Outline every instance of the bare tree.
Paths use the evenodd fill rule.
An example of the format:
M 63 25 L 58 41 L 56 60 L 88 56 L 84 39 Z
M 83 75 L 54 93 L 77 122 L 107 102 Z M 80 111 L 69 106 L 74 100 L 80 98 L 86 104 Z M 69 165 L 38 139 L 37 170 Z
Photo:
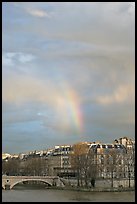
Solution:
M 126 173 L 125 171 L 126 176 L 128 179 L 128 186 L 130 189 L 131 185 L 131 179 L 134 179 L 135 169 L 135 153 L 133 149 L 132 151 L 128 152 L 125 158 L 125 169 Z
M 20 163 L 18 159 L 14 158 L 10 158 L 6 161 L 2 161 L 2 170 L 3 174 L 12 175 L 18 175 L 19 173 Z
M 85 184 L 87 184 L 87 163 L 88 165 L 87 159 L 88 147 L 86 143 L 78 143 L 73 145 L 73 152 L 71 156 L 71 162 L 72 168 L 76 171 L 77 179 L 77 184 L 78 186 L 83 185 L 83 178 L 85 178 Z
M 72 167 L 76 170 L 77 176 L 77 185 L 79 186 L 83 186 L 83 183 L 87 188 L 89 185 L 89 181 L 93 187 L 94 185 L 95 187 L 96 170 L 97 172 L 96 163 L 96 156 L 93 150 L 89 148 L 89 146 L 85 143 L 78 143 L 73 146 L 72 163 Z M 84 180 L 84 184 L 83 182 Z
M 118 155 L 116 151 L 114 150 L 116 149 L 110 149 L 109 153 L 110 154 L 106 155 L 106 160 L 108 172 L 110 173 L 111 181 L 111 187 L 113 187 L 113 183 L 115 174 L 116 174 L 117 164 L 118 160 L 116 159 L 118 159 Z
M 87 160 L 88 158 L 88 166 L 87 164 L 88 168 L 88 174 L 87 172 L 88 177 L 88 181 L 90 181 L 91 185 L 91 186 L 95 187 L 95 183 L 97 172 L 97 157 L 95 153 L 92 149 L 89 149 L 88 156 Z
M 49 162 L 48 158 L 42 157 L 35 157 L 37 158 L 33 157 L 35 158 L 26 158 L 25 160 L 21 160 L 20 163 L 20 174 L 23 175 L 36 175 L 36 176 L 40 175 L 44 176 L 45 175 L 50 175 L 49 170 Z

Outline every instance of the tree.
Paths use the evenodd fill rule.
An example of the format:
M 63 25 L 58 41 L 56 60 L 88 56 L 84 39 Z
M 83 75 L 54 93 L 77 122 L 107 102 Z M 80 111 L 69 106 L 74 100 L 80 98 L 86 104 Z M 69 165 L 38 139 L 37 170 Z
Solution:
M 106 155 L 106 159 L 108 171 L 110 172 L 111 182 L 111 187 L 113 187 L 113 183 L 114 177 L 116 173 L 117 169 L 118 158 L 118 154 L 115 149 L 110 149 L 109 154 L 110 155 Z
M 19 174 L 20 162 L 18 159 L 14 158 L 9 158 L 6 162 L 5 159 L 2 163 L 2 170 L 3 174 L 5 174 L 9 175 L 14 176 Z
M 23 175 L 28 175 L 39 176 L 43 174 L 43 171 L 44 161 L 42 161 L 41 157 L 36 157 L 38 158 L 29 158 L 26 160 L 21 162 L 20 169 L 20 170 Z
M 126 170 L 125 174 L 126 172 L 126 176 L 128 179 L 128 186 L 130 189 L 131 185 L 131 178 L 134 178 L 135 168 L 135 153 L 133 148 L 130 152 L 129 150 L 127 154 L 126 153 L 125 162 L 125 172 Z
M 88 177 L 88 181 L 90 181 L 92 187 L 95 187 L 95 183 L 97 172 L 97 158 L 95 152 L 94 153 L 93 149 L 90 148 L 88 154 L 88 175 L 87 173 Z
M 75 172 L 76 170 L 77 180 L 77 186 L 83 185 L 83 182 L 82 181 L 84 176 L 85 180 L 85 183 L 87 183 L 86 175 L 87 171 L 87 159 L 88 147 L 86 143 L 78 143 L 73 145 L 73 153 L 71 155 L 71 162 L 72 168 L 73 168 Z
M 73 169 L 76 171 L 77 177 L 77 185 L 79 186 L 83 186 L 83 180 L 85 185 L 87 187 L 88 187 L 90 182 L 92 186 L 95 186 L 96 170 L 96 156 L 93 150 L 88 147 L 87 143 L 78 143 L 73 146 L 72 163 L 71 161 Z

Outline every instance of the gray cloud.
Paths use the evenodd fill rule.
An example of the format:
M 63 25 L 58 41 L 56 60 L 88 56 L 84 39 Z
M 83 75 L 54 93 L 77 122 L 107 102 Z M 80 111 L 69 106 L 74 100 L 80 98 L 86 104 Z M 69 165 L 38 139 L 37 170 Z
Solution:
M 135 121 L 134 117 L 135 105 L 135 45 L 135 6 L 134 2 L 87 2 L 78 3 L 74 2 L 50 2 L 46 3 L 30 2 L 13 3 L 3 4 L 3 49 L 2 98 L 4 106 L 3 109 L 3 151 L 13 151 L 14 143 L 17 150 L 29 149 L 28 141 L 32 142 L 32 147 L 37 148 L 44 147 L 43 140 L 48 141 L 47 147 L 51 146 L 56 143 L 71 143 L 78 140 L 93 140 L 100 139 L 112 141 L 115 136 L 128 135 L 134 138 L 134 129 Z M 80 112 L 83 129 L 79 129 L 80 123 Z

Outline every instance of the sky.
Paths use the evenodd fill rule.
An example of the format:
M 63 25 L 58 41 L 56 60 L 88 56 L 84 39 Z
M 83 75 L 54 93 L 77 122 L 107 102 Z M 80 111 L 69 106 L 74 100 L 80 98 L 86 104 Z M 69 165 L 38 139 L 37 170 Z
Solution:
M 134 140 L 135 138 L 135 2 L 26 2 L 3 2 L 2 5 L 2 151 L 10 153 L 19 153 L 34 150 L 43 150 L 48 148 L 52 148 L 56 145 L 73 144 L 77 142 L 84 141 L 90 142 L 99 141 L 103 143 L 111 143 L 116 139 L 126 136 Z

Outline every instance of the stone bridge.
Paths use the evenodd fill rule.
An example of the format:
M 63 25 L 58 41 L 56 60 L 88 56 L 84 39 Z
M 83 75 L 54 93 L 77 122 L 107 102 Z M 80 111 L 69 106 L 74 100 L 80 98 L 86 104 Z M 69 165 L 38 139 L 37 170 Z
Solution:
M 6 185 L 10 186 L 9 187 L 9 189 L 11 189 L 16 185 L 19 183 L 21 183 L 25 181 L 40 181 L 50 185 L 51 186 L 59 186 L 64 187 L 65 185 L 65 183 L 60 177 L 56 176 L 2 176 L 2 188 L 5 189 L 6 189 Z

